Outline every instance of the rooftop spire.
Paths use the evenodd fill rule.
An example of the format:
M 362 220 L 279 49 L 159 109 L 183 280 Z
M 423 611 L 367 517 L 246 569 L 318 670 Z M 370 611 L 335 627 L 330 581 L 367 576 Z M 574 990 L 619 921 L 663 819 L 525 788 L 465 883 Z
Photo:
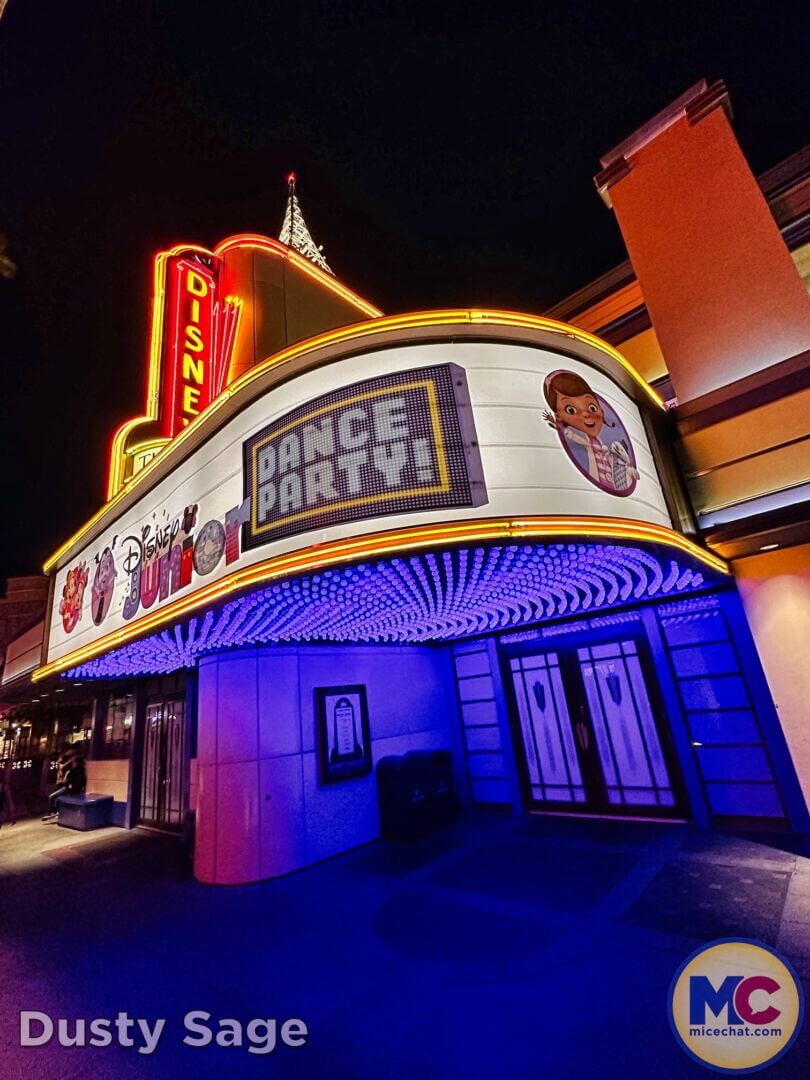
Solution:
M 279 240 L 289 247 L 293 248 L 320 268 L 328 273 L 333 274 L 322 253 L 322 248 L 316 245 L 303 218 L 296 192 L 296 173 L 290 173 L 287 178 L 288 186 L 288 197 L 283 222 L 279 236 Z

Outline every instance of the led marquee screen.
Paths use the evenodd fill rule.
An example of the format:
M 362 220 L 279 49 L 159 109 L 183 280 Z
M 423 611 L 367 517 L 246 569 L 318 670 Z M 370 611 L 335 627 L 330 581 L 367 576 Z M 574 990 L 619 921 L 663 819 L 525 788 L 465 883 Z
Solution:
M 448 364 L 380 376 L 336 390 L 286 414 L 244 442 L 245 495 L 251 498 L 251 515 L 245 526 L 244 547 L 248 549 L 305 531 L 374 516 L 441 508 L 479 505 L 485 500 L 465 373 L 457 365 Z

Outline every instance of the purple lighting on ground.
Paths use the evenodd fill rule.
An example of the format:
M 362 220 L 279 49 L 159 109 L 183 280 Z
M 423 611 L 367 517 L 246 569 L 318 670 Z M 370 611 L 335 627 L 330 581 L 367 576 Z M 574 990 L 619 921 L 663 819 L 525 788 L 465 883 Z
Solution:
M 566 615 L 594 611 L 629 602 L 688 593 L 704 584 L 702 572 L 636 546 L 583 543 L 504 545 L 419 554 L 326 571 L 262 588 L 154 635 L 132 643 L 66 672 L 68 678 L 118 677 L 168 672 L 193 666 L 199 656 L 231 647 L 278 643 L 332 642 L 337 643 L 410 643 L 453 640 Z

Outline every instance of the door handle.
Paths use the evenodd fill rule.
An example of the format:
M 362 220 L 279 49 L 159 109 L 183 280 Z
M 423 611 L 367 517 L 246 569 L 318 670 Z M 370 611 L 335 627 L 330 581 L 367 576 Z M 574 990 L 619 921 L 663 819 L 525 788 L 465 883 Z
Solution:
M 584 721 L 580 720 L 575 725 L 577 740 L 582 750 L 586 752 L 589 747 L 589 733 L 588 728 Z

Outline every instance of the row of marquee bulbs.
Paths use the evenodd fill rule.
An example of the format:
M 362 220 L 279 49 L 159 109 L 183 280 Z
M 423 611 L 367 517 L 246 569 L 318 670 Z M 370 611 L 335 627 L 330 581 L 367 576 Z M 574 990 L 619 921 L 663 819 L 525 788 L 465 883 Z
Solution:
M 274 643 L 317 642 L 354 643 L 411 643 L 454 640 L 576 613 L 594 611 L 634 601 L 689 593 L 705 584 L 701 573 L 674 560 L 631 545 L 584 544 L 508 545 L 420 554 L 323 572 L 275 584 L 230 601 L 221 608 L 129 644 L 68 671 L 67 678 L 117 677 L 169 672 L 193 666 L 201 656 L 227 648 Z

